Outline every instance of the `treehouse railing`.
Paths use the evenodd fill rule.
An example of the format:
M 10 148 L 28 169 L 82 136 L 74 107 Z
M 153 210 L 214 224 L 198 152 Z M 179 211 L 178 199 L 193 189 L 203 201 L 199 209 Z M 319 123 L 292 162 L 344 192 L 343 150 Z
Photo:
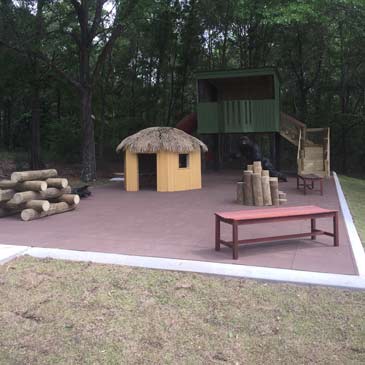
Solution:
M 284 113 L 281 113 L 280 124 L 280 134 L 290 142 L 295 145 L 298 146 L 299 142 L 299 139 L 305 140 L 306 130 L 306 125 L 303 123 L 288 115 Z

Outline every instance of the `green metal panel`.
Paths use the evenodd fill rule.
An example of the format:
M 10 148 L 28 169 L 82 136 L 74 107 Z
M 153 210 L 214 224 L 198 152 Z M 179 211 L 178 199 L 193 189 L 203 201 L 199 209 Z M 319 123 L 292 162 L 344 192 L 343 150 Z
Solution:
M 280 92 L 279 80 L 275 69 L 271 68 L 263 68 L 259 69 L 231 70 L 202 72 L 196 74 L 197 80 L 211 80 L 211 85 L 223 85 L 218 83 L 214 84 L 214 79 L 223 79 L 238 78 L 242 77 L 244 83 L 244 78 L 254 76 L 273 76 L 274 86 L 273 98 L 267 98 L 264 95 L 262 99 L 255 97 L 245 100 L 235 100 L 233 95 L 232 99 L 221 100 L 218 93 L 218 101 L 214 102 L 202 101 L 197 103 L 198 123 L 198 132 L 202 134 L 207 133 L 243 133 L 266 132 L 278 132 L 280 129 Z
M 217 133 L 221 133 L 220 126 L 220 122 L 219 124 L 220 119 L 224 119 L 221 116 L 221 112 L 218 103 L 214 102 L 205 102 L 203 103 L 198 103 L 197 107 L 198 121 L 199 119 L 198 128 L 198 133 L 200 134 Z
M 262 132 L 271 132 L 278 131 L 275 115 L 275 100 L 270 99 L 268 100 L 240 100 L 224 101 L 220 103 L 222 110 L 223 108 L 222 133 L 239 133 Z M 197 118 L 201 118 L 199 114 Z

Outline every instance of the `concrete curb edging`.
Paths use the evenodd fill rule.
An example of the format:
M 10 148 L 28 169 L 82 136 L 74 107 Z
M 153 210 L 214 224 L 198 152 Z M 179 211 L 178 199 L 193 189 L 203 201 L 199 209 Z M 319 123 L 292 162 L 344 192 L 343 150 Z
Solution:
M 15 258 L 24 254 L 29 248 L 28 246 L 24 246 L 6 245 L 0 245 L 0 265 L 5 263 Z
M 342 213 L 343 215 L 351 246 L 356 265 L 358 270 L 359 276 L 365 277 L 365 252 L 360 239 L 359 235 L 357 231 L 348 205 L 336 172 L 333 172 L 333 175 L 338 196 Z
M 197 261 L 139 256 L 133 256 L 118 254 L 76 251 L 58 249 L 36 248 L 30 248 L 25 254 L 38 258 L 43 258 L 50 257 L 56 259 L 78 261 L 89 261 L 102 264 L 112 264 L 130 266 L 153 269 L 158 269 L 187 272 L 192 272 L 206 274 L 273 281 L 306 284 L 311 284 L 346 288 L 365 289 L 365 279 L 359 276 L 322 273 L 285 269 L 276 269 L 261 267 Z

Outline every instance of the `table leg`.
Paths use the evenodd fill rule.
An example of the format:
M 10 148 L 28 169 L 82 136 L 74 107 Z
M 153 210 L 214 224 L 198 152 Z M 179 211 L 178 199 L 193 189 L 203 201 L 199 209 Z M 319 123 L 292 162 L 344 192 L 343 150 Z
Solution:
M 320 179 L 320 190 L 322 196 L 323 194 L 323 179 Z
M 217 216 L 215 216 L 215 222 L 216 220 L 215 229 L 215 249 L 216 251 L 220 251 L 220 240 L 221 242 L 220 235 L 220 218 Z
M 232 239 L 233 247 L 233 259 L 238 259 L 238 225 L 236 221 L 234 221 L 232 225 L 232 231 L 233 241 Z
M 307 183 L 306 179 L 304 179 L 304 195 L 306 195 Z
M 333 218 L 333 224 L 334 242 L 334 246 L 339 246 L 339 234 L 338 217 L 338 212 L 336 212 Z
M 299 176 L 297 176 L 297 189 L 299 189 Z
M 311 232 L 313 233 L 315 231 L 316 227 L 316 220 L 317 219 L 313 218 L 311 220 Z M 316 236 L 314 235 L 312 235 L 311 238 L 311 240 L 315 240 Z

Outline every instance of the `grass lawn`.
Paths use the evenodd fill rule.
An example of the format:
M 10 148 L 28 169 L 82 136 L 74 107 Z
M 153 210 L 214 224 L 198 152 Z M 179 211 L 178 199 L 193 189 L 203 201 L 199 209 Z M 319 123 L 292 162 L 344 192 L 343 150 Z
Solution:
M 342 187 L 348 203 L 357 229 L 363 244 L 365 247 L 365 179 L 355 178 L 350 177 L 346 176 L 340 176 L 340 182 Z
M 225 364 L 272 364 L 317 363 L 334 364 L 365 363 L 365 293 L 331 288 L 309 287 L 284 284 L 272 284 L 250 280 L 227 279 L 194 274 L 138 269 L 127 267 L 49 260 L 40 260 L 28 257 L 23 257 L 0 267 L 0 364 Z

